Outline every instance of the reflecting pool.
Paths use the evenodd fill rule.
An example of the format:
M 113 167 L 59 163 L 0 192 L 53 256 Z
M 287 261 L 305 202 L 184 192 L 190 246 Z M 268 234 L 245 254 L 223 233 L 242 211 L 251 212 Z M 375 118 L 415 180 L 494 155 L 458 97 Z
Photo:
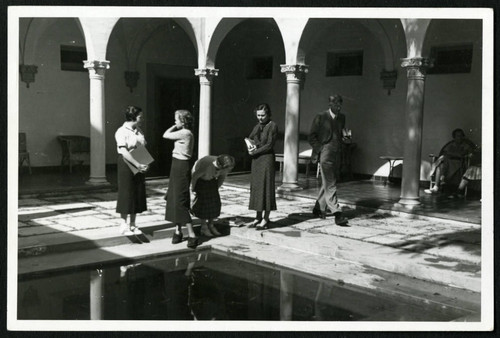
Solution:
M 214 320 L 317 321 L 449 321 L 471 314 L 464 310 L 441 305 L 423 300 L 415 300 L 383 294 L 379 291 L 356 287 L 291 270 L 206 250 L 165 257 L 159 257 L 132 262 L 124 262 L 62 271 L 20 275 L 18 286 L 18 319 L 87 320 Z

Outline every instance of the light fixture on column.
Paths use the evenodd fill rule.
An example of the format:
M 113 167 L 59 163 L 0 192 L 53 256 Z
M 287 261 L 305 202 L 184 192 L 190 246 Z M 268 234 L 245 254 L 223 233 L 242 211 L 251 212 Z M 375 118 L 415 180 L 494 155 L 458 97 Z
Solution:
M 37 68 L 39 68 L 35 65 L 27 65 L 21 64 L 19 69 L 20 71 L 21 77 L 21 81 L 25 82 L 28 89 L 30 83 L 35 81 L 35 75 L 37 72 Z
M 391 90 L 395 88 L 396 86 L 397 74 L 397 70 L 392 71 L 388 71 L 384 69 L 380 74 L 380 79 L 382 80 L 383 84 L 383 88 L 387 90 L 388 95 L 392 94 L 391 93 Z
M 139 77 L 139 72 L 135 71 L 125 71 L 124 76 L 125 74 L 125 78 L 126 86 L 130 88 L 130 92 L 133 92 L 133 90 L 137 85 Z

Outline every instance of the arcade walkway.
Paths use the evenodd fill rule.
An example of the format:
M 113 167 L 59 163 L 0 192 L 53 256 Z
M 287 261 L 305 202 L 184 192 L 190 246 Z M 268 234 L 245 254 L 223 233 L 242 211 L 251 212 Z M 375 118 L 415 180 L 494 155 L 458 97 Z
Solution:
M 392 183 L 385 185 L 381 182 L 377 182 L 366 180 L 339 183 L 339 199 L 341 204 L 410 213 L 427 216 L 479 224 L 481 223 L 481 203 L 476 195 L 466 200 L 460 199 L 450 199 L 445 195 L 434 196 L 425 194 L 422 187 L 420 193 L 421 205 L 413 210 L 409 210 L 394 204 L 398 202 L 400 194 L 400 186 Z M 108 170 L 107 176 L 110 186 L 95 187 L 84 184 L 88 178 L 88 171 L 83 168 L 78 168 L 72 174 L 59 172 L 29 175 L 23 172 L 19 177 L 19 198 L 51 194 L 58 194 L 92 191 L 116 191 L 116 172 Z M 307 180 L 304 174 L 299 174 L 299 183 L 304 189 L 290 194 L 298 197 L 311 198 L 311 208 L 320 186 L 320 180 L 310 176 Z M 249 189 L 249 173 L 236 173 L 227 178 L 225 185 Z M 148 185 L 167 185 L 168 179 L 161 178 L 148 180 Z M 277 172 L 276 181 L 277 188 L 281 183 L 281 175 Z

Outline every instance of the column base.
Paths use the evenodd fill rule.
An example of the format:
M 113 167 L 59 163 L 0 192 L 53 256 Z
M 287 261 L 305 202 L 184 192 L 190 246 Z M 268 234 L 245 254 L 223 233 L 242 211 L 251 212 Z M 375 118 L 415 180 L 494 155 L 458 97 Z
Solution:
M 397 204 L 399 204 L 405 207 L 410 208 L 420 205 L 421 203 L 419 199 L 419 197 L 414 197 L 412 198 L 400 198 L 400 199 Z
M 86 185 L 98 186 L 101 185 L 109 185 L 111 184 L 107 181 L 106 177 L 91 177 L 86 183 Z
M 277 188 L 278 192 L 289 192 L 303 190 L 302 186 L 301 188 L 297 183 L 284 183 L 279 187 Z

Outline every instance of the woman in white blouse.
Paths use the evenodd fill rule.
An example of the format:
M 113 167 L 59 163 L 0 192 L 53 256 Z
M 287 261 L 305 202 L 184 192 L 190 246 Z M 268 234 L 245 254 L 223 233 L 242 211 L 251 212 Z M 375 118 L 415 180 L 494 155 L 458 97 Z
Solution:
M 146 202 L 145 183 L 145 177 L 144 173 L 148 170 L 148 165 L 139 163 L 132 155 L 130 151 L 141 145 L 145 145 L 146 141 L 143 133 L 139 127 L 143 118 L 141 108 L 134 106 L 128 106 L 124 113 L 126 122 L 115 132 L 115 138 L 117 145 L 118 158 L 117 163 L 118 196 L 117 201 L 116 212 L 119 213 L 123 221 L 120 227 L 120 232 L 127 236 L 142 234 L 141 230 L 136 225 L 136 214 L 140 213 L 147 210 Z M 125 159 L 140 170 L 135 176 L 125 162 Z M 126 222 L 130 214 L 129 223 Z
M 196 248 L 199 243 L 192 226 L 192 219 L 190 213 L 190 196 L 189 187 L 191 179 L 191 168 L 190 161 L 192 156 L 194 143 L 194 137 L 191 130 L 193 126 L 193 118 L 190 112 L 186 110 L 177 110 L 175 113 L 175 124 L 164 132 L 163 138 L 174 141 L 174 148 L 172 154 L 172 162 L 169 180 L 168 190 L 166 196 L 166 206 L 165 219 L 175 224 L 175 232 L 172 239 L 172 243 L 176 244 L 181 242 L 183 237 L 182 230 L 182 226 L 186 225 L 188 232 L 188 237 L 187 246 L 190 248 Z

